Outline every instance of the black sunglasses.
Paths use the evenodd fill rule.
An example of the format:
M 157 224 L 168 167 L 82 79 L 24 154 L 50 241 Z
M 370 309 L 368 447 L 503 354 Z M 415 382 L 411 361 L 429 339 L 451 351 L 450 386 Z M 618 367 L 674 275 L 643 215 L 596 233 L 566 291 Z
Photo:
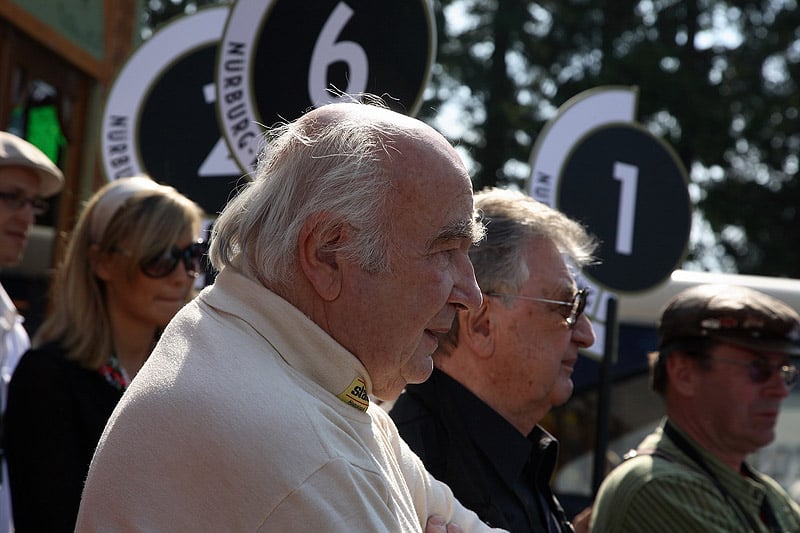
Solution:
M 184 248 L 173 245 L 170 249 L 163 252 L 154 257 L 143 259 L 140 263 L 141 271 L 147 276 L 153 278 L 162 278 L 168 276 L 177 268 L 178 264 L 182 262 L 188 275 L 192 277 L 198 277 L 202 269 L 201 263 L 201 259 L 205 251 L 205 243 L 201 241 L 197 241 Z

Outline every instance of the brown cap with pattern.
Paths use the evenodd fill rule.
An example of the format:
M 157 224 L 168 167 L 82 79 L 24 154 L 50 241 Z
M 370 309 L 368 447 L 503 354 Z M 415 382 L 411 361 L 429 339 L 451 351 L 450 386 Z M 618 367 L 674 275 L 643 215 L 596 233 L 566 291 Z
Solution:
M 781 353 L 800 356 L 800 315 L 785 303 L 773 297 L 749 288 L 729 285 L 699 285 L 683 291 L 672 298 L 663 309 L 658 329 L 661 347 L 680 339 L 703 337 L 762 352 Z

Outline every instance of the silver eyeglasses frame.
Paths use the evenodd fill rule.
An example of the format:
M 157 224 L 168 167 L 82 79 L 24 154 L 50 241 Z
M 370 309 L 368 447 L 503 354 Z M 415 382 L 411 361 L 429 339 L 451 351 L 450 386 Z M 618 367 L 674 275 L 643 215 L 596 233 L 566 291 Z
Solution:
M 570 313 L 565 319 L 567 324 L 570 329 L 574 328 L 580 316 L 584 311 L 589 291 L 589 288 L 579 288 L 576 292 L 571 301 L 566 301 L 512 294 L 491 291 L 485 293 L 487 296 L 512 298 L 570 307 Z

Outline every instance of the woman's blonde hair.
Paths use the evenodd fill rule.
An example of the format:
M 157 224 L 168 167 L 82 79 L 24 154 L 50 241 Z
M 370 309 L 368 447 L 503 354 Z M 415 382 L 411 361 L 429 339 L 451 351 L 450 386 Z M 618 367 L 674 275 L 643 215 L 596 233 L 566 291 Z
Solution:
M 203 214 L 200 207 L 171 187 L 157 184 L 147 177 L 140 176 L 115 180 L 105 185 L 88 200 L 69 238 L 63 260 L 57 269 L 51 293 L 52 311 L 33 338 L 34 348 L 53 341 L 59 342 L 67 352 L 67 357 L 88 368 L 99 368 L 114 351 L 111 326 L 105 296 L 105 285 L 94 273 L 91 257 L 99 253 L 112 253 L 118 250 L 117 246 L 124 241 L 126 250 L 131 256 L 129 275 L 133 275 L 143 259 L 157 256 L 187 234 L 198 235 Z

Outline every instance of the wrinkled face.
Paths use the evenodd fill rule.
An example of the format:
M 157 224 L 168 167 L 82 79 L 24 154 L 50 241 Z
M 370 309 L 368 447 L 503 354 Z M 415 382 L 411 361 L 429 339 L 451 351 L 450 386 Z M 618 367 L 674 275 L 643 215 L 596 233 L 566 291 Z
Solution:
M 32 206 L 28 204 L 18 209 L 12 209 L 0 198 L 0 266 L 9 266 L 18 263 L 22 258 L 27 242 L 29 231 L 35 220 Z M 0 193 L 17 195 L 28 198 L 33 198 L 38 196 L 40 192 L 40 179 L 32 170 L 23 167 L 7 166 L 0 167 Z
M 187 273 L 185 266 L 182 261 L 167 277 L 153 278 L 144 274 L 138 264 L 131 267 L 136 260 L 123 252 L 104 253 L 95 269 L 97 274 L 104 282 L 106 300 L 110 316 L 116 327 L 136 331 L 143 329 L 163 328 L 186 302 L 195 279 Z M 188 234 L 176 243 L 181 248 L 188 246 L 193 240 Z M 118 248 L 124 251 L 125 247 L 123 242 Z
M 787 363 L 787 356 L 780 354 L 757 354 L 749 350 L 726 344 L 718 344 L 708 352 L 712 360 L 710 370 L 693 365 L 695 376 L 693 405 L 702 406 L 700 425 L 704 428 L 708 445 L 723 453 L 733 452 L 743 455 L 749 454 L 770 443 L 775 437 L 775 427 L 782 401 L 788 396 L 789 390 L 777 372 L 773 372 L 770 378 L 764 383 L 754 383 L 749 376 L 749 370 L 746 364 L 758 357 L 764 357 L 775 366 Z
M 513 297 L 506 305 L 493 295 L 491 302 L 492 319 L 497 325 L 495 340 L 493 379 L 495 390 L 503 390 L 508 402 L 514 402 L 515 416 L 528 412 L 547 412 L 551 407 L 566 403 L 574 389 L 571 377 L 579 349 L 591 346 L 595 339 L 590 321 L 584 314 L 580 315 L 574 327 L 570 329 L 565 319 L 570 307 Z M 524 256 L 530 275 L 519 291 L 517 295 L 561 301 L 571 301 L 578 288 L 568 267 L 555 245 L 547 239 L 537 237 L 526 245 Z
M 403 156 L 395 158 L 397 176 L 396 189 L 388 215 L 393 222 L 390 243 L 390 272 L 375 274 L 353 269 L 352 274 L 345 279 L 343 293 L 348 300 L 347 325 L 336 329 L 357 333 L 343 342 L 365 365 L 373 384 L 373 394 L 383 399 L 394 399 L 408 383 L 418 383 L 428 378 L 433 368 L 431 356 L 438 343 L 435 333 L 449 330 L 458 307 L 473 307 L 480 304 L 481 296 L 468 255 L 474 225 L 471 181 L 457 154 L 443 139 L 432 137 L 429 142 L 404 141 L 397 144 Z

